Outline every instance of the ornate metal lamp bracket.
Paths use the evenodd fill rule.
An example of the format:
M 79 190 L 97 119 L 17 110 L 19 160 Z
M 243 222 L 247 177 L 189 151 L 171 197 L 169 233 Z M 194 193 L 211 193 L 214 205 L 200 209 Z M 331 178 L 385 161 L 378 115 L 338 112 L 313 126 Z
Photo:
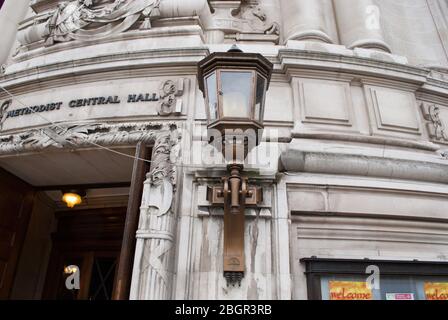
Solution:
M 213 206 L 224 206 L 224 258 L 223 256 L 224 266 L 223 271 L 228 286 L 240 286 L 244 275 L 245 264 L 244 263 L 244 240 L 245 218 L 245 207 L 255 207 L 263 201 L 262 194 L 263 196 L 262 188 L 257 186 L 249 185 L 248 181 L 248 177 L 241 175 L 243 165 L 234 164 L 228 166 L 229 174 L 222 178 L 222 186 L 207 186 L 207 199 Z

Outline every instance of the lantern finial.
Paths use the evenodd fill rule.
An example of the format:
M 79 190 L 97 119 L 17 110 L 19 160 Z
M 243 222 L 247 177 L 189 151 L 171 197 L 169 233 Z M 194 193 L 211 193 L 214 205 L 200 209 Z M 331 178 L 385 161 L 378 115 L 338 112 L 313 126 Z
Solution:
M 235 52 L 242 53 L 243 51 L 235 44 L 233 44 L 231 48 L 227 51 L 230 53 Z

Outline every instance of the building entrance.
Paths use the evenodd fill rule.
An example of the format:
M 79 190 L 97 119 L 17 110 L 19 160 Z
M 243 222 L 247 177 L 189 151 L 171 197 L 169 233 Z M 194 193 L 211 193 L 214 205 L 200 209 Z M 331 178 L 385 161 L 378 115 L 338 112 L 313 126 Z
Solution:
M 57 232 L 53 234 L 53 247 L 46 279 L 44 298 L 48 299 L 77 300 L 108 300 L 112 299 L 123 235 L 126 213 L 126 208 L 108 208 L 104 209 L 78 210 L 57 213 L 58 224 Z M 79 288 L 76 284 L 75 277 L 79 276 Z

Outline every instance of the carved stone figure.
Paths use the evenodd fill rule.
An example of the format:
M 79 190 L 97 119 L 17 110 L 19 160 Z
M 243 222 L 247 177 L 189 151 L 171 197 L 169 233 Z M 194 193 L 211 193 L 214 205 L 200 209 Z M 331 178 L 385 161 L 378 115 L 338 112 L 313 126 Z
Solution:
M 45 41 L 46 46 L 52 45 L 56 42 L 64 42 L 72 40 L 98 40 L 116 33 L 124 32 L 132 26 L 142 15 L 146 18 L 141 28 L 151 28 L 150 18 L 155 18 L 159 16 L 159 8 L 160 0 L 116 0 L 99 8 L 94 8 L 95 0 L 72 0 L 69 2 L 62 2 L 54 12 L 47 23 L 47 35 Z
M 273 22 L 269 21 L 268 16 L 260 6 L 257 0 L 256 2 L 249 2 L 245 4 L 242 4 L 239 15 L 238 16 L 243 20 L 247 21 L 250 29 L 244 31 L 248 32 L 270 34 L 274 34 L 279 35 L 280 31 L 279 25 L 277 22 Z
M 211 15 L 210 19 L 206 21 L 207 30 L 213 33 L 216 43 L 222 42 L 224 38 L 249 41 L 264 41 L 278 43 L 279 39 L 280 29 L 278 22 L 274 21 L 274 14 L 268 13 L 266 3 L 262 4 L 260 0 L 241 0 L 237 1 L 214 1 L 210 2 L 213 14 Z

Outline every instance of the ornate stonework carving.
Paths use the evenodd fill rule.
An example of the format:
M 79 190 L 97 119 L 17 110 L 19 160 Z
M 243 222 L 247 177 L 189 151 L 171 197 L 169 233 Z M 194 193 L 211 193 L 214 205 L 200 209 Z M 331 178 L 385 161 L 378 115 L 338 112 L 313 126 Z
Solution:
M 73 40 L 94 41 L 106 38 L 111 35 L 121 33 L 126 31 L 135 25 L 138 20 L 145 18 L 139 29 L 151 29 L 151 21 L 160 17 L 159 5 L 161 0 L 113 0 L 107 2 L 96 0 L 73 0 L 60 2 L 55 10 L 43 22 L 39 16 L 35 22 L 41 25 L 32 27 L 18 38 L 22 45 L 26 45 L 39 40 L 44 40 L 46 46 L 50 46 L 58 42 L 65 42 Z
M 7 112 L 12 102 L 13 101 L 9 99 L 9 100 L 4 101 L 2 105 L 0 107 L 0 131 L 2 130 L 3 124 L 5 121 L 7 116 Z
M 168 80 L 162 83 L 159 90 L 160 100 L 158 111 L 158 115 L 166 116 L 170 115 L 174 113 L 178 114 L 182 112 L 182 100 L 178 99 L 178 97 L 182 96 L 184 91 L 184 80 L 182 78 L 176 81 Z
M 132 145 L 140 141 L 151 143 L 155 141 L 160 135 L 166 132 L 171 132 L 177 128 L 176 123 L 161 123 L 146 122 L 142 123 L 101 124 L 96 123 L 79 125 L 73 124 L 63 124 L 44 128 L 36 129 L 22 133 L 0 136 L 0 154 L 7 154 L 30 151 L 37 151 L 49 148 L 82 147 L 88 147 L 96 144 L 104 146 L 127 145 Z
M 173 208 L 173 204 L 176 182 L 176 169 L 174 165 L 178 152 L 178 142 L 180 138 L 176 130 L 159 135 L 154 144 L 151 169 L 147 176 L 144 187 L 138 231 L 130 298 L 135 299 L 147 299 L 152 300 L 169 299 L 173 276 L 172 263 L 173 254 L 172 250 L 175 237 L 176 221 L 177 217 Z
M 273 20 L 265 11 L 258 0 L 242 0 L 238 1 L 210 1 L 210 4 L 214 11 L 211 23 L 206 29 L 224 31 L 227 38 L 233 38 L 237 40 L 260 41 L 266 41 L 278 43 L 280 31 L 279 23 Z
M 440 111 L 441 111 L 439 106 L 435 104 L 430 104 L 422 102 L 421 107 L 424 118 L 428 121 L 427 126 L 430 137 L 432 139 L 439 142 L 448 142 L 448 129 L 445 122 L 440 116 Z
M 267 14 L 261 7 L 258 1 L 243 1 L 235 17 L 246 21 L 249 28 L 249 30 L 242 30 L 242 32 L 256 33 L 271 34 L 280 35 L 280 28 L 278 23 L 274 21 L 270 21 Z
M 178 141 L 180 137 L 177 131 L 172 132 L 170 131 L 165 131 L 165 133 L 159 135 L 155 142 L 153 150 L 151 169 L 147 176 L 152 186 L 160 186 L 164 180 L 168 179 L 172 185 L 176 185 L 175 176 L 175 168 L 173 164 L 178 155 L 179 149 Z
M 64 42 L 72 40 L 97 40 L 108 36 L 115 33 L 123 32 L 130 28 L 142 15 L 146 18 L 141 28 L 146 29 L 151 28 L 150 17 L 156 17 L 158 14 L 158 8 L 161 0 L 117 0 L 100 8 L 94 8 L 96 0 L 73 0 L 68 3 L 64 2 L 60 4 L 47 23 L 48 33 L 46 37 L 46 45 L 51 45 L 57 42 Z

